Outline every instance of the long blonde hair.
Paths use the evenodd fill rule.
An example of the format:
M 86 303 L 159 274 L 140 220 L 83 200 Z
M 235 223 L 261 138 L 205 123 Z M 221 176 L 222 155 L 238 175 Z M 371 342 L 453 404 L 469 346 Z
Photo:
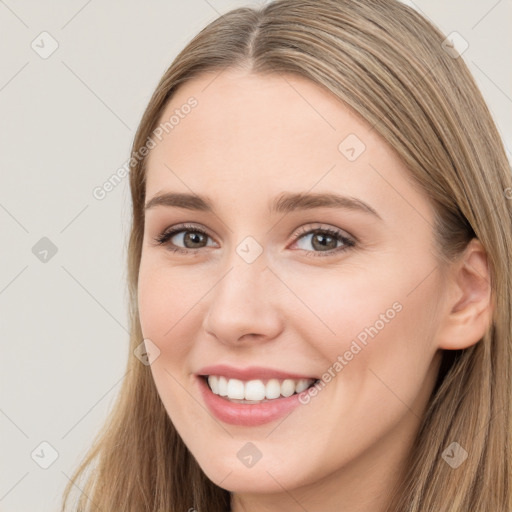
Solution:
M 440 257 L 451 262 L 474 236 L 479 239 L 487 252 L 495 308 L 491 327 L 479 343 L 461 351 L 444 351 L 439 376 L 399 486 L 395 490 L 389 512 L 511 512 L 512 436 L 511 409 L 512 382 L 511 267 L 512 256 L 511 171 L 502 142 L 486 105 L 462 58 L 443 50 L 444 35 L 416 11 L 394 0 L 278 0 L 259 9 L 241 8 L 227 13 L 205 27 L 180 53 L 162 77 L 143 116 L 132 146 L 133 167 L 130 174 L 133 214 L 128 260 L 131 322 L 130 353 L 143 341 L 137 307 L 137 283 L 144 227 L 145 161 L 138 152 L 152 133 L 167 103 L 180 85 L 204 72 L 239 67 L 261 74 L 294 73 L 325 87 L 368 121 L 407 164 L 412 178 L 432 200 L 436 215 L 435 233 Z M 159 397 L 149 369 L 133 356 L 127 361 L 127 376 L 109 419 L 66 489 L 61 510 L 65 510 L 75 485 L 82 490 L 72 510 L 179 512 L 192 508 L 200 512 L 222 512 L 229 509 L 230 493 L 209 481 L 175 430 Z M 443 451 L 455 440 L 470 454 L 462 468 L 452 469 L 442 458 Z

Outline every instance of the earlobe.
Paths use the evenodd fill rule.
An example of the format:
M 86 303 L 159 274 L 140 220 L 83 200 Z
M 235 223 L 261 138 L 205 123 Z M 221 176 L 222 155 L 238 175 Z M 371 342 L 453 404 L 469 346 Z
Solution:
M 466 349 L 480 341 L 491 325 L 493 310 L 491 275 L 486 252 L 478 238 L 473 238 L 466 248 L 462 256 L 453 265 L 448 293 L 450 300 L 447 304 L 446 313 L 442 323 L 439 340 L 439 348 L 450 350 Z

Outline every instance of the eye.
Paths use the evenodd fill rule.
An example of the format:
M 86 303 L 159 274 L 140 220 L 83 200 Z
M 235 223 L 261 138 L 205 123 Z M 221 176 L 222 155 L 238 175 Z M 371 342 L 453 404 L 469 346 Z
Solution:
M 315 257 L 332 256 L 355 246 L 355 241 L 344 234 L 344 232 L 338 229 L 327 227 L 322 227 L 312 228 L 302 227 L 294 236 L 294 244 L 302 243 L 302 247 L 299 248 L 306 251 L 306 255 Z M 313 247 L 312 251 L 307 247 Z
M 312 228 L 302 227 L 293 237 L 293 243 L 297 245 L 301 242 L 302 246 L 298 248 L 304 250 L 307 256 L 330 256 L 339 253 L 355 246 L 356 242 L 342 231 L 338 229 L 327 227 L 320 227 Z M 203 229 L 194 225 L 179 225 L 166 230 L 154 238 L 156 245 L 167 246 L 168 250 L 184 254 L 191 253 L 197 253 L 201 249 L 208 246 L 208 240 L 211 236 Z M 309 245 L 313 250 L 308 249 Z
M 206 231 L 194 225 L 180 225 L 166 230 L 154 238 L 156 245 L 167 245 L 169 250 L 175 252 L 184 253 L 195 252 L 199 249 L 205 247 L 204 243 L 210 237 Z M 185 245 L 181 248 L 177 243 Z

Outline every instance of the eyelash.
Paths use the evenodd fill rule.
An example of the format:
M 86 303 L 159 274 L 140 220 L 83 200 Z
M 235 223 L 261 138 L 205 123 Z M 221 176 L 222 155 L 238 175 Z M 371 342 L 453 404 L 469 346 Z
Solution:
M 329 228 L 308 228 L 302 227 L 292 238 L 294 243 L 305 235 L 313 233 L 319 233 L 330 236 L 345 244 L 340 247 L 326 251 L 311 251 L 303 249 L 298 249 L 305 251 L 307 256 L 318 257 L 323 257 L 332 256 L 340 253 L 352 248 L 356 245 L 355 241 L 344 236 L 340 230 Z M 193 225 L 183 224 L 166 230 L 154 238 L 156 245 L 166 245 L 173 236 L 181 232 L 191 232 L 200 233 L 207 237 L 212 237 L 203 229 Z M 202 249 L 186 249 L 175 246 L 169 246 L 168 250 L 176 253 L 185 254 L 191 253 L 196 254 Z

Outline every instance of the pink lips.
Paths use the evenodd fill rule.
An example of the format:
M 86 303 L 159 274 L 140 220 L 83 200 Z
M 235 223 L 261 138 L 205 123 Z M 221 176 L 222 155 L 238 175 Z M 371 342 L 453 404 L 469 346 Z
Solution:
M 202 376 L 197 378 L 201 393 L 206 404 L 211 413 L 220 420 L 230 424 L 242 426 L 256 426 L 271 422 L 285 415 L 290 412 L 300 404 L 297 393 L 286 398 L 281 398 L 258 404 L 241 404 L 232 402 L 225 398 L 214 394 L 210 389 L 206 381 Z
M 259 379 L 263 380 L 272 378 L 283 379 L 298 379 L 317 378 L 260 367 L 250 367 L 243 369 L 239 369 L 225 365 L 215 365 L 201 368 L 197 374 L 197 380 L 199 388 L 206 405 L 212 414 L 220 420 L 227 423 L 240 426 L 256 426 L 265 424 L 278 419 L 290 413 L 300 405 L 299 394 L 295 394 L 288 397 L 284 397 L 257 404 L 247 404 L 231 402 L 226 398 L 218 396 L 211 391 L 204 376 L 209 375 L 219 375 L 229 378 L 234 378 L 246 381 L 253 379 Z

